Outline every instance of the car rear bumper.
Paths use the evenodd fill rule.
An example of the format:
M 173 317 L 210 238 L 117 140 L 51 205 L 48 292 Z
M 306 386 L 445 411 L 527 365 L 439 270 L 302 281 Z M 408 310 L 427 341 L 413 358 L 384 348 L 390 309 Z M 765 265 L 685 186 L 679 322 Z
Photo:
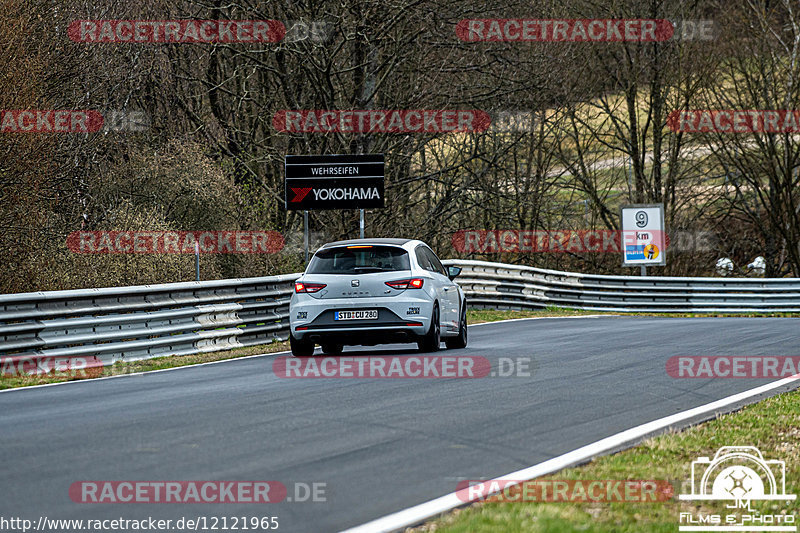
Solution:
M 310 340 L 316 343 L 328 342 L 340 344 L 358 345 L 363 344 L 370 345 L 394 342 L 414 342 L 428 331 L 432 312 L 432 302 L 424 299 L 393 297 L 389 298 L 337 299 L 318 300 L 309 298 L 293 299 L 290 309 L 290 325 L 293 336 L 299 340 Z M 340 321 L 334 320 L 334 311 L 349 310 L 373 310 L 378 310 L 378 320 L 352 320 Z
M 415 342 L 425 333 L 414 328 L 376 328 L 378 329 L 346 330 L 329 331 L 331 330 L 303 331 L 292 333 L 297 337 L 302 334 L 302 339 L 319 344 L 328 343 L 350 345 L 365 345 L 370 346 L 379 344 Z

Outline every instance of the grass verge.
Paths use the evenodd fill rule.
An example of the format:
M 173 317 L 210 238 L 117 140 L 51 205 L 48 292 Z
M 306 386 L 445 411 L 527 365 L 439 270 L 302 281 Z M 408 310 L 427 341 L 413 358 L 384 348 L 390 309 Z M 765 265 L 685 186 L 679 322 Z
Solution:
M 775 459 L 785 461 L 786 494 L 800 494 L 800 391 L 795 390 L 749 405 L 738 411 L 681 431 L 669 433 L 647 440 L 638 446 L 616 454 L 600 457 L 585 465 L 568 469 L 536 480 L 668 480 L 677 493 L 690 493 L 691 463 L 699 457 L 713 457 L 720 446 L 756 446 L 766 460 Z M 674 497 L 668 501 L 655 503 L 602 503 L 480 502 L 453 511 L 421 526 L 406 531 L 417 533 L 436 531 L 441 533 L 510 532 L 552 533 L 559 532 L 622 533 L 647 532 L 677 532 L 680 525 L 690 525 L 685 521 L 680 524 L 680 512 L 709 513 L 724 516 L 739 510 L 726 509 L 723 502 L 705 502 L 679 501 Z M 762 514 L 799 514 L 798 501 L 753 501 L 752 509 Z
M 468 324 L 475 324 L 522 318 L 551 317 L 578 316 L 602 314 L 603 313 L 554 307 L 549 307 L 542 310 L 527 310 L 523 311 L 509 310 L 479 309 L 472 309 L 467 311 L 467 318 Z

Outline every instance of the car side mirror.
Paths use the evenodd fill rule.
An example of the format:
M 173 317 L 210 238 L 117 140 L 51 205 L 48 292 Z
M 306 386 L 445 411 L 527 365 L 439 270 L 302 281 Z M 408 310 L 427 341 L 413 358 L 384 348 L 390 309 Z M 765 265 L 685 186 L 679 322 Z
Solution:
M 452 266 L 448 266 L 448 278 L 452 281 L 455 277 L 459 276 L 462 271 L 462 267 Z

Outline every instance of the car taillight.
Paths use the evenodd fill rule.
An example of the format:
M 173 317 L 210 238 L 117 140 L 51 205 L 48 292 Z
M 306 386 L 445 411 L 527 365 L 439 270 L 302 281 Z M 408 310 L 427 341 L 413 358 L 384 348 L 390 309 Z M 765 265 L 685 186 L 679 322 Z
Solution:
M 420 278 L 414 278 L 412 279 L 408 279 L 386 282 L 385 284 L 395 289 L 401 290 L 408 289 L 418 289 L 423 288 L 424 280 Z
M 295 293 L 315 293 L 324 288 L 326 284 L 315 283 L 311 283 L 295 282 Z

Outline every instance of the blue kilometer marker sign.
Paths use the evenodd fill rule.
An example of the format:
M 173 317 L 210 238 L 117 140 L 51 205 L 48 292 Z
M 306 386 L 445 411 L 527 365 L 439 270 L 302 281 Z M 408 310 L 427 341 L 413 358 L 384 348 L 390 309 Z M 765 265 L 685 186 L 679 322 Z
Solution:
M 622 206 L 620 211 L 621 229 L 621 242 L 623 253 L 622 266 L 661 266 L 665 265 L 666 234 L 664 228 L 663 204 L 633 204 L 635 205 Z

